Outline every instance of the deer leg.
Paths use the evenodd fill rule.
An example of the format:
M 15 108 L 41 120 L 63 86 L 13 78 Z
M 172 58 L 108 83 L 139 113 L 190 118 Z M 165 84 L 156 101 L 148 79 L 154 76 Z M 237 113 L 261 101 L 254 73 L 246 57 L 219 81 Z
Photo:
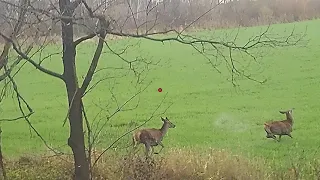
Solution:
M 137 142 L 133 139 L 133 146 L 132 153 L 134 154 L 137 150 L 138 144 L 139 144 L 141 143 Z
M 133 150 L 134 155 L 138 150 L 138 146 L 135 146 Z
M 149 144 L 145 144 L 145 153 L 148 158 L 150 153 L 151 147 Z
M 275 135 L 271 134 L 270 133 L 269 137 L 275 139 L 273 140 L 279 141 L 276 137 Z
M 159 154 L 162 150 L 164 148 L 164 144 L 163 146 L 162 142 L 157 143 L 161 146 L 161 148 L 159 152 L 155 152 L 154 154 Z
M 289 137 L 293 138 L 291 134 L 290 133 L 286 135 L 290 136 Z
M 264 129 L 268 136 L 270 133 L 271 135 L 270 131 L 265 128 L 266 129 Z
M 151 146 L 151 154 L 154 153 L 154 148 L 155 147 Z
M 266 138 L 274 138 L 274 135 L 272 134 L 267 133 Z
M 269 132 L 265 129 L 267 135 L 265 136 L 268 138 L 270 138 L 271 137 Z
M 282 135 L 279 135 L 279 140 L 278 141 L 280 142 Z
M 274 135 L 270 129 L 269 125 L 266 125 L 266 123 L 264 129 L 267 134 L 266 137 L 269 138 L 274 138 L 272 139 L 277 140 L 275 135 Z
M 271 133 L 267 133 L 266 137 L 269 138 L 274 138 L 272 139 L 277 140 L 275 135 Z

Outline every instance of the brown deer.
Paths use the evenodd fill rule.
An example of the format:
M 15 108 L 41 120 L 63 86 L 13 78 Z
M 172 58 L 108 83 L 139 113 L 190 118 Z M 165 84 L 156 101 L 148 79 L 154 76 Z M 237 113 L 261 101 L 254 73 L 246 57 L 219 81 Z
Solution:
M 161 117 L 161 119 L 163 122 L 163 124 L 161 128 L 159 129 L 152 128 L 144 129 L 139 130 L 134 133 L 132 137 L 134 150 L 136 148 L 138 144 L 142 144 L 141 143 L 145 145 L 146 156 L 149 156 L 150 152 L 150 149 L 153 153 L 154 151 L 153 147 L 159 145 L 161 146 L 161 148 L 159 152 L 153 154 L 159 154 L 162 150 L 164 147 L 164 146 L 161 141 L 166 134 L 169 128 L 175 128 L 175 126 L 172 122 L 171 123 L 167 117 L 165 119 Z
M 268 138 L 272 138 L 277 141 L 280 142 L 281 138 L 282 135 L 286 135 L 292 138 L 293 138 L 291 134 L 293 125 L 293 121 L 292 112 L 294 108 L 291 109 L 286 111 L 278 111 L 282 114 L 286 114 L 286 120 L 276 121 L 268 122 L 264 123 L 264 130 L 265 130 L 267 134 L 266 137 Z M 279 135 L 279 139 L 277 140 L 275 135 Z

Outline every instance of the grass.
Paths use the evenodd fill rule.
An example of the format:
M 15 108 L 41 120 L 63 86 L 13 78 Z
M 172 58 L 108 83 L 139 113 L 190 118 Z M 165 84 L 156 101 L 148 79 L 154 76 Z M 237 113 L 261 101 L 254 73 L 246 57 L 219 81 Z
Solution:
M 318 148 L 320 140 L 317 136 L 320 126 L 317 121 L 320 73 L 317 68 L 320 64 L 319 42 L 317 32 L 320 26 L 319 20 L 303 22 L 277 25 L 272 26 L 272 31 L 280 34 L 287 35 L 294 24 L 298 31 L 303 31 L 307 25 L 307 38 L 311 40 L 306 48 L 298 47 L 292 47 L 277 49 L 265 49 L 266 56 L 259 60 L 260 64 L 253 64 L 247 70 L 255 75 L 259 79 L 268 78 L 267 82 L 263 85 L 244 79 L 238 79 L 240 89 L 235 90 L 227 79 L 230 77 L 223 64 L 219 67 L 223 73 L 216 72 L 203 57 L 195 52 L 191 48 L 175 43 L 167 43 L 163 44 L 144 40 L 122 40 L 110 42 L 111 47 L 120 51 L 121 47 L 130 44 L 131 48 L 124 56 L 132 59 L 142 56 L 154 62 L 161 60 L 159 66 L 152 66 L 145 82 L 152 81 L 152 83 L 140 97 L 139 106 L 136 110 L 122 112 L 116 115 L 102 132 L 100 148 L 106 147 L 129 128 L 127 122 L 134 121 L 141 123 L 148 118 L 167 93 L 167 97 L 159 112 L 172 105 L 165 114 L 176 125 L 176 129 L 170 129 L 164 140 L 165 147 L 163 154 L 169 152 L 171 148 L 195 148 L 199 153 L 211 148 L 224 149 L 249 158 L 258 158 L 277 165 L 277 168 L 287 169 L 291 163 L 296 162 L 306 163 L 318 157 Z M 66 144 L 68 136 L 68 126 L 62 127 L 63 120 L 66 114 L 67 106 L 66 94 L 64 84 L 58 80 L 41 73 L 27 64 L 16 77 L 21 92 L 33 108 L 35 112 L 31 119 L 34 126 L 51 145 L 69 150 Z M 2 122 L 3 136 L 3 150 L 6 156 L 14 158 L 24 154 L 34 154 L 48 152 L 39 138 L 33 134 L 30 138 L 30 130 L 24 120 L 15 122 Z M 133 76 L 131 74 L 120 79 L 111 79 L 102 83 L 85 97 L 86 108 L 91 121 L 100 110 L 99 106 L 112 112 L 116 107 L 114 102 L 107 107 L 110 97 L 109 88 L 114 86 L 114 91 L 118 101 L 123 102 L 131 96 L 136 90 Z M 295 120 L 293 138 L 284 137 L 280 143 L 265 138 L 265 133 L 263 129 L 263 122 L 273 119 L 281 119 L 285 117 L 277 111 L 284 110 L 295 107 L 293 114 Z M 78 47 L 77 61 L 80 83 L 87 69 L 95 46 L 88 42 Z M 19 115 L 16 100 L 9 96 L 0 105 L 0 118 L 14 117 Z M 106 49 L 99 64 L 99 68 L 108 67 L 120 67 L 125 64 Z M 62 72 L 61 55 L 57 55 L 43 64 L 56 72 Z M 263 27 L 240 29 L 239 43 L 244 43 L 247 38 L 261 31 Z M 95 77 L 94 82 L 103 77 L 124 75 L 127 71 L 111 69 L 99 72 Z M 237 33 L 233 30 L 224 30 L 213 32 L 200 32 L 196 35 L 214 38 L 219 38 L 228 33 Z M 161 127 L 160 117 L 155 117 L 144 127 Z M 120 142 L 118 150 L 122 150 L 132 142 L 125 138 Z M 43 53 L 56 52 L 62 48 L 51 46 Z M 107 113 L 105 109 L 99 117 L 104 121 Z M 244 63 L 248 63 L 248 59 L 237 56 Z M 135 107 L 136 99 L 127 107 Z M 157 92 L 158 87 L 163 89 L 162 93 Z M 38 53 L 34 58 L 40 58 Z M 140 69 L 144 65 L 137 65 Z

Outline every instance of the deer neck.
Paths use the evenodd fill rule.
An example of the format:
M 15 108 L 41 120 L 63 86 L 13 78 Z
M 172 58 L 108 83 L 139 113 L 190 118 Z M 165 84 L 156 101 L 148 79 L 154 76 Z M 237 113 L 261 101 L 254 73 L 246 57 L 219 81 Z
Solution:
M 288 121 L 292 124 L 293 124 L 293 118 L 291 114 L 286 114 L 286 117 Z
M 169 124 L 168 123 L 164 123 L 161 128 L 160 130 L 162 135 L 163 138 L 167 132 L 169 128 Z

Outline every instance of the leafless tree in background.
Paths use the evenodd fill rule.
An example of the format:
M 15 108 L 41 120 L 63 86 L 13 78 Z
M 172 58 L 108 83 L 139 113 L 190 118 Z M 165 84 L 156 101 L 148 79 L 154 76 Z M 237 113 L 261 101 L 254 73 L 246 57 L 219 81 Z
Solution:
M 31 107 L 22 96 L 13 78 L 25 64 L 29 63 L 41 72 L 64 82 L 67 94 L 68 104 L 68 116 L 70 131 L 68 143 L 73 152 L 75 173 L 73 179 L 82 180 L 90 180 L 90 163 L 86 154 L 84 126 L 87 120 L 83 98 L 93 86 L 92 81 L 97 70 L 99 59 L 105 47 L 112 52 L 121 60 L 127 63 L 127 67 L 138 79 L 141 72 L 134 68 L 134 64 L 138 62 L 144 64 L 151 63 L 139 58 L 131 60 L 124 58 L 122 54 L 130 47 L 124 47 L 122 52 L 115 51 L 109 43 L 107 36 L 126 38 L 144 39 L 161 43 L 173 41 L 192 48 L 203 56 L 217 71 L 221 62 L 225 63 L 231 74 L 231 80 L 234 84 L 236 75 L 257 81 L 243 70 L 233 53 L 239 53 L 253 61 L 257 58 L 254 53 L 257 48 L 266 47 L 277 47 L 292 46 L 300 42 L 303 35 L 292 32 L 283 37 L 268 34 L 269 28 L 259 34 L 256 34 L 245 43 L 239 46 L 236 41 L 238 36 L 221 40 L 199 37 L 187 33 L 187 30 L 198 25 L 202 18 L 210 18 L 209 14 L 219 9 L 221 2 L 213 1 L 193 1 L 165 0 L 161 1 L 149 0 L 97 0 L 93 1 L 85 0 L 44 0 L 40 1 L 34 0 L 0 0 L 0 20 L 1 28 L 0 35 L 4 44 L 0 61 L 2 72 L 0 81 L 6 85 L 11 84 L 16 95 L 22 116 L 6 120 L 10 121 L 25 119 L 35 132 L 40 136 L 30 122 L 29 118 L 33 112 Z M 76 62 L 77 46 L 85 41 L 93 38 L 97 38 L 96 48 L 87 71 L 82 82 L 79 82 Z M 62 38 L 62 58 L 63 72 L 56 72 L 41 64 L 49 57 L 43 57 L 37 61 L 32 57 L 36 54 L 44 50 L 49 44 L 54 43 L 60 44 L 56 37 Z M 201 11 L 191 8 L 197 6 L 205 9 Z M 118 106 L 116 113 L 120 111 L 123 106 Z M 87 125 L 87 131 L 91 133 L 91 128 Z M 29 110 L 26 114 L 24 106 Z M 169 36 L 156 36 L 165 34 Z M 15 52 L 10 54 L 10 49 Z M 143 92 L 143 88 L 138 92 Z

